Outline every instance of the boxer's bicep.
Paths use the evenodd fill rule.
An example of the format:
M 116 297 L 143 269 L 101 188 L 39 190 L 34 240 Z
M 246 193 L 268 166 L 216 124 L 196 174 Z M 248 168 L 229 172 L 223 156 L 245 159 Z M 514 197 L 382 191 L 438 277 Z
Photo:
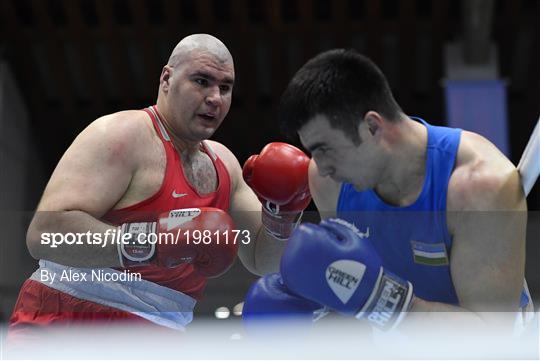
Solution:
M 506 176 L 491 176 L 473 180 L 462 192 L 463 205 L 448 218 L 453 235 L 453 243 L 450 256 L 452 278 L 461 307 L 477 312 L 482 312 L 502 310 L 509 311 L 518 309 L 520 294 L 523 286 L 525 259 L 526 205 L 520 187 L 519 178 L 515 171 Z
M 327 176 L 323 177 L 319 174 L 317 166 L 314 160 L 311 158 L 308 171 L 309 185 L 310 191 L 314 202 L 322 218 L 328 218 L 336 216 L 338 198 L 341 184 L 333 180 Z
M 38 211 L 63 211 L 78 210 L 83 211 L 95 217 L 99 217 L 114 206 L 125 192 L 131 180 L 134 168 L 132 143 L 129 139 L 129 134 L 123 133 L 119 126 L 112 124 L 106 119 L 101 118 L 94 122 L 77 137 L 60 160 L 48 183 L 38 207 Z
M 238 236 L 236 241 L 239 245 L 238 255 L 242 263 L 250 272 L 257 273 L 256 266 L 256 246 L 261 227 L 261 206 L 260 202 L 254 193 L 243 180 L 241 166 L 234 154 L 223 145 L 214 141 L 208 141 L 212 148 L 224 163 L 231 179 L 231 188 L 230 207 L 229 212 L 234 221 Z
M 231 181 L 230 213 L 234 220 L 236 228 L 242 228 L 254 232 L 261 226 L 260 217 L 260 202 L 254 193 L 243 180 L 241 166 L 234 154 L 223 145 L 214 141 L 206 141 L 211 144 L 212 148 L 224 163 L 229 174 Z

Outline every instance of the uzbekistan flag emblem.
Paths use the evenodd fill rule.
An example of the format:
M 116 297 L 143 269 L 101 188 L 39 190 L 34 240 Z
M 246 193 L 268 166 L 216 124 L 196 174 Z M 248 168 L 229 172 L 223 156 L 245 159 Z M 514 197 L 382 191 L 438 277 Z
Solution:
M 447 255 L 446 248 L 444 243 L 436 243 L 434 244 L 415 241 L 411 241 L 412 250 L 413 254 L 414 262 L 418 264 L 433 266 L 441 266 L 448 265 L 449 263 Z

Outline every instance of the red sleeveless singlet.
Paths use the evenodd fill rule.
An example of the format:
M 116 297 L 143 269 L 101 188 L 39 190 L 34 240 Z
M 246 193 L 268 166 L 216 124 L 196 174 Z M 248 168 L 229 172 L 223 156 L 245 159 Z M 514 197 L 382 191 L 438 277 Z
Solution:
M 216 191 L 201 196 L 186 179 L 183 170 L 181 160 L 168 136 L 156 107 L 152 106 L 144 110 L 151 119 L 157 134 L 163 143 L 166 155 L 166 169 L 161 187 L 154 195 L 136 204 L 120 209 L 110 211 L 103 217 L 104 221 L 117 225 L 127 222 L 146 221 L 154 221 L 160 213 L 167 212 L 173 209 L 197 207 L 213 207 L 228 211 L 230 202 L 231 182 L 229 174 L 224 164 L 207 145 L 204 141 L 200 147 L 211 159 L 217 173 L 218 185 Z M 10 320 L 9 329 L 11 336 L 16 336 L 18 330 L 21 335 L 25 335 L 32 325 L 42 325 L 60 322 L 65 323 L 81 322 L 86 323 L 100 323 L 116 320 L 143 320 L 134 314 L 69 295 L 29 278 L 23 285 Z M 153 266 L 132 267 L 131 271 L 140 273 L 143 279 L 183 293 L 195 299 L 200 299 L 206 284 L 206 279 L 197 273 L 191 264 L 186 264 L 170 269 Z

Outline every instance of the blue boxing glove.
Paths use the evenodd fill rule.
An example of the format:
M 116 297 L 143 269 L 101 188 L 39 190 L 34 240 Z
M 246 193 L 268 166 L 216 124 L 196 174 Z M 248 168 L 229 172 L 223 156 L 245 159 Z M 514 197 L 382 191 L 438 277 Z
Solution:
M 319 304 L 296 295 L 287 289 L 279 273 L 272 273 L 264 276 L 254 283 L 249 290 L 245 299 L 242 314 L 244 322 L 248 327 L 261 321 L 293 321 L 302 324 L 310 324 L 319 318 L 324 307 Z
M 340 219 L 322 220 L 319 225 L 306 223 L 298 227 L 290 237 L 281 262 L 281 273 L 285 284 L 292 292 L 324 305 L 341 313 L 359 318 L 366 318 L 377 327 L 386 330 L 393 328 L 401 321 L 409 308 L 413 297 L 412 284 L 383 269 L 381 260 L 366 235 L 359 232 L 354 225 Z

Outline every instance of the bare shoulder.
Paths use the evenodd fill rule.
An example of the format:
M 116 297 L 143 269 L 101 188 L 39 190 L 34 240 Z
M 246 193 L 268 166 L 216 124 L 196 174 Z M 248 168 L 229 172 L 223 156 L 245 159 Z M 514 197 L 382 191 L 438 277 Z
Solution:
M 92 215 L 101 216 L 107 210 L 112 208 L 124 195 L 141 163 L 148 138 L 152 136 L 151 130 L 145 120 L 145 113 L 140 111 L 127 111 L 107 115 L 97 119 L 81 132 L 66 151 L 59 162 L 50 179 L 40 203 L 40 209 L 54 210 L 65 209 L 76 209 L 85 211 Z M 86 195 L 91 195 L 90 200 Z
M 520 176 L 514 165 L 487 139 L 475 133 L 463 131 L 456 161 L 456 165 L 449 182 L 447 207 L 449 211 L 470 210 L 508 210 L 523 209 L 525 205 L 523 192 L 520 181 Z
M 341 187 L 341 183 L 335 181 L 329 177 L 320 175 L 318 169 L 316 162 L 311 158 L 308 171 L 310 191 L 317 208 L 323 217 L 327 216 L 329 217 L 334 216 L 337 208 L 337 204 Z
M 133 142 L 135 140 L 141 140 L 152 135 L 153 131 L 151 121 L 147 114 L 143 111 L 137 110 L 129 110 L 110 114 L 100 117 L 90 124 L 84 132 L 91 132 L 97 135 L 107 137 L 104 139 L 115 139 L 119 141 L 125 140 Z
M 150 119 L 144 111 L 134 110 L 129 110 L 110 114 L 101 117 L 92 122 L 87 128 L 80 133 L 74 143 L 82 143 L 85 149 L 94 149 L 112 157 L 118 157 L 124 160 L 135 160 L 138 154 L 144 155 L 147 147 L 152 145 L 152 140 L 156 140 L 157 138 Z

